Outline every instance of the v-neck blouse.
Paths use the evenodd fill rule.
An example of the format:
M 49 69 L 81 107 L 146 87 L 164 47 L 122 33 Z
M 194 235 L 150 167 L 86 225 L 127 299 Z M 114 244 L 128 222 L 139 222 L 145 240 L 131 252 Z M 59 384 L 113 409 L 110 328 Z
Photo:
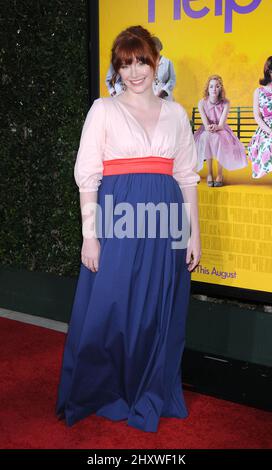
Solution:
M 118 99 L 115 96 L 115 100 L 114 102 L 121 106 L 129 115 L 143 131 L 146 136 L 151 147 L 152 145 L 154 140 L 158 125 L 160 121 L 163 108 L 164 101 L 162 98 L 158 98 L 161 100 L 161 105 L 159 114 L 153 133 L 151 140 L 150 137 L 147 132 L 143 127 L 136 117 L 131 113 L 124 103 L 123 103 Z
M 151 141 L 145 130 L 135 117 L 129 111 L 125 104 L 121 103 L 114 97 L 101 97 L 94 101 L 86 117 L 82 130 L 80 142 L 74 169 L 74 176 L 80 192 L 97 191 L 103 177 L 103 161 L 126 158 L 157 156 L 174 160 L 173 167 L 173 176 L 181 187 L 194 186 L 199 182 L 200 178 L 196 172 L 197 158 L 196 149 L 190 124 L 187 114 L 183 107 L 177 102 L 163 100 L 159 117 L 156 124 Z

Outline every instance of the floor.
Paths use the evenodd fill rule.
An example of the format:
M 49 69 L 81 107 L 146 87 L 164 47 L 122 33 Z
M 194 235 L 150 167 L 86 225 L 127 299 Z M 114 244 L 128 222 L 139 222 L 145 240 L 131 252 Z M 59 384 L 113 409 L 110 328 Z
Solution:
M 20 312 L 9 310 L 0 307 L 0 317 L 4 317 L 9 319 L 18 321 L 50 329 L 61 332 L 66 333 L 68 328 L 68 324 L 62 322 L 49 319 Z

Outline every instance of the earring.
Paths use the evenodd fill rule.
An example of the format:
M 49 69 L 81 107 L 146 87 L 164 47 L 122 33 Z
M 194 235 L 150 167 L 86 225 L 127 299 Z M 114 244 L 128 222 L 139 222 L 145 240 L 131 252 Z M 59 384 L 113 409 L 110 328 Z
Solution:
M 127 87 L 123 81 L 122 79 L 121 82 L 121 86 L 123 91 L 125 91 Z
M 158 85 L 159 81 L 158 79 L 157 70 L 156 71 L 154 77 L 155 86 L 156 85 Z

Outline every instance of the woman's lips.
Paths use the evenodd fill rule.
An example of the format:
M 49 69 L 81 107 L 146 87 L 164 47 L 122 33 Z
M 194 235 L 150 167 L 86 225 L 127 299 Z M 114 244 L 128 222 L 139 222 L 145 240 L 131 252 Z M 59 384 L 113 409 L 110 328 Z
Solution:
M 140 85 L 144 82 L 145 78 L 138 80 L 130 80 L 130 83 L 133 85 Z

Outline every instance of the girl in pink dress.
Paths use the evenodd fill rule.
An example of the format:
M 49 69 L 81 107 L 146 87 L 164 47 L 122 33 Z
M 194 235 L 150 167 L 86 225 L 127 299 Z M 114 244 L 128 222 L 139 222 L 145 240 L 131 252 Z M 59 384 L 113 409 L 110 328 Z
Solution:
M 254 93 L 254 116 L 257 123 L 258 127 L 254 134 L 248 147 L 249 157 L 252 163 L 252 178 L 259 178 L 267 174 L 272 171 L 272 55 L 267 60 L 264 67 L 264 78 L 260 80 L 261 87 L 257 88 Z
M 208 169 L 207 184 L 211 187 L 218 187 L 223 185 L 223 168 L 230 170 L 236 170 L 247 166 L 247 161 L 244 146 L 234 134 L 230 127 L 226 124 L 230 103 L 226 98 L 222 78 L 217 75 L 212 75 L 208 80 L 204 92 L 204 98 L 199 101 L 198 107 L 202 119 L 203 125 L 195 132 L 194 137 L 197 149 L 198 157 L 198 170 L 202 170 L 204 160 L 207 160 Z M 218 163 L 218 174 L 214 182 L 212 161 L 215 157 Z

